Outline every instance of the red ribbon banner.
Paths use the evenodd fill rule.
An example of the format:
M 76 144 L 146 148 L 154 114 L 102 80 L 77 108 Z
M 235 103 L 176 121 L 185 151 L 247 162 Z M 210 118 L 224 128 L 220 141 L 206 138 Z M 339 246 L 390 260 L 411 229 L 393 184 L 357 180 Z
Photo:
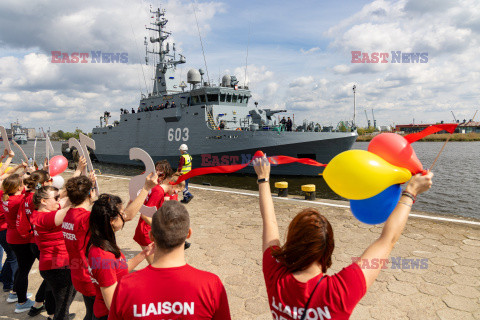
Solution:
M 209 167 L 198 168 L 194 169 L 187 173 L 179 177 L 176 182 L 172 182 L 169 184 L 175 185 L 183 181 L 196 176 L 217 173 L 232 173 L 240 170 L 246 167 L 251 164 L 254 159 L 261 157 L 264 155 L 262 151 L 258 150 L 254 155 L 251 161 L 245 164 L 229 165 Z M 277 165 L 293 163 L 300 163 L 308 165 L 322 167 L 326 167 L 326 165 L 318 162 L 312 159 L 306 158 L 297 158 L 286 156 L 281 155 L 279 156 L 273 156 L 267 158 L 270 164 Z
M 428 127 L 420 132 L 416 133 L 414 133 L 404 136 L 404 137 L 409 143 L 413 143 L 431 134 L 437 133 L 438 132 L 444 130 L 452 134 L 455 130 L 457 128 L 458 124 L 436 124 L 438 125 L 433 125 Z

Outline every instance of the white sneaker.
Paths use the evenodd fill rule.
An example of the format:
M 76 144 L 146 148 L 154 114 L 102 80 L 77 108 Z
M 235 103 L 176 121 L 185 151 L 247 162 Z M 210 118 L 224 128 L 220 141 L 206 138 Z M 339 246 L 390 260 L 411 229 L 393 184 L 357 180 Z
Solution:
M 34 301 L 27 299 L 27 301 L 23 304 L 16 303 L 15 313 L 20 313 L 27 312 L 31 309 L 30 308 L 34 306 Z
M 18 301 L 18 297 L 16 293 L 9 293 L 9 294 L 6 301 L 9 303 L 17 302 Z M 32 298 L 32 293 L 27 293 L 27 298 L 28 300 L 31 296 Z

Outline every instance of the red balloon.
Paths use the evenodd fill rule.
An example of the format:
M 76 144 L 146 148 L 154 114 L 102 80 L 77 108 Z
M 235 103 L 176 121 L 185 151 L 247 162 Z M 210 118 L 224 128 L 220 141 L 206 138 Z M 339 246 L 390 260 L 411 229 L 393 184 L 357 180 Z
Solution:
M 265 156 L 264 155 L 264 154 L 261 150 L 257 150 L 259 151 L 256 151 L 253 157 L 253 158 L 257 158 Z
M 379 156 L 391 164 L 408 169 L 414 175 L 423 171 L 423 166 L 417 157 L 415 152 L 410 143 L 401 135 L 394 133 L 383 133 L 374 137 L 369 144 L 368 151 L 373 153 Z
M 65 157 L 61 155 L 57 155 L 57 156 L 52 157 L 49 162 L 49 172 L 52 177 L 57 175 L 65 171 L 68 166 L 68 161 Z

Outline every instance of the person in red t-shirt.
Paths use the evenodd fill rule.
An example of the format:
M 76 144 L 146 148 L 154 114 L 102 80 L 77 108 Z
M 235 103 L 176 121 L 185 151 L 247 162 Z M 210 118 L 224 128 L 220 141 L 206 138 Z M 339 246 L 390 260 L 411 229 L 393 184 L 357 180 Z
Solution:
M 39 268 L 41 276 L 45 279 L 52 291 L 54 297 L 55 303 L 54 319 L 68 319 L 69 311 L 70 306 L 76 293 L 71 280 L 71 273 L 69 267 L 69 258 L 63 237 L 61 226 L 67 212 L 70 208 L 71 203 L 64 204 L 62 208 L 59 202 L 60 195 L 58 189 L 52 186 L 45 186 L 35 191 L 33 198 L 33 202 L 36 209 L 32 215 L 32 222 L 34 229 L 34 233 L 40 251 Z
M 332 276 L 325 276 L 326 271 L 332 264 L 331 256 L 334 248 L 333 230 L 328 220 L 314 208 L 304 209 L 294 217 L 289 226 L 285 245 L 280 246 L 279 233 L 269 183 L 270 165 L 266 156 L 253 160 L 254 168 L 258 176 L 260 209 L 263 221 L 263 270 L 271 312 L 275 319 L 348 319 L 357 304 L 365 294 L 369 287 L 373 284 L 405 226 L 415 196 L 428 190 L 432 184 L 433 173 L 415 175 L 406 186 L 406 193 L 412 195 L 412 199 L 408 196 L 402 196 L 397 206 L 385 224 L 381 236 L 365 250 L 358 262 L 353 263 Z M 370 261 L 369 268 L 362 268 L 362 261 Z
M 14 276 L 18 268 L 17 260 L 12 248 L 8 243 L 6 238 L 8 226 L 6 221 L 5 214 L 3 208 L 3 202 L 0 206 L 0 245 L 3 249 L 7 255 L 6 259 L 1 269 L 0 277 L 0 281 L 3 282 L 3 288 L 4 292 L 8 292 L 13 289 L 14 281 Z M 10 175 L 4 174 L 12 160 L 14 156 L 14 152 L 7 149 L 4 149 L 4 154 L 0 156 L 1 160 L 7 157 L 6 163 L 1 163 L 0 170 L 0 184 L 3 184 L 3 180 Z M 3 190 L 0 190 L 0 199 L 3 198 Z M 17 296 L 13 294 L 12 292 L 12 296 Z
M 17 260 L 15 254 L 6 239 L 7 231 L 8 226 L 6 221 L 2 203 L 0 206 L 0 245 L 3 249 L 7 256 L 1 269 L 0 276 L 0 280 L 3 284 L 3 292 L 10 292 L 13 288 L 14 280 L 14 276 L 18 268 Z M 3 196 L 3 190 L 0 190 L 0 200 Z
M 13 302 L 18 301 L 15 307 L 15 313 L 27 312 L 35 303 L 27 298 L 28 279 L 28 275 L 35 260 L 31 247 L 30 239 L 22 237 L 17 230 L 16 225 L 17 215 L 21 204 L 24 198 L 24 186 L 21 176 L 17 174 L 12 174 L 5 179 L 2 184 L 3 193 L 1 210 L 3 211 L 7 225 L 7 231 L 6 240 L 14 252 L 18 263 L 18 269 L 15 275 L 13 291 L 7 299 L 7 302 Z
M 108 320 L 159 319 L 231 319 L 227 296 L 223 285 L 219 277 L 211 273 L 193 268 L 185 262 L 184 249 L 185 242 L 191 235 L 190 220 L 188 212 L 184 205 L 176 201 L 167 201 L 153 216 L 150 237 L 155 244 L 154 262 L 149 266 L 141 270 L 123 277 L 117 286 L 110 309 Z
M 151 242 L 148 235 L 151 229 L 151 228 L 145 216 L 141 215 L 138 222 L 133 239 L 141 246 L 142 250 L 145 250 L 146 248 Z M 159 208 L 163 204 L 166 193 L 165 189 L 160 185 L 153 187 L 149 192 L 144 204 L 146 206 Z M 155 169 L 158 176 L 158 183 L 162 183 L 166 179 L 172 176 L 173 172 L 172 168 L 167 160 L 162 160 L 155 163 Z M 132 215 L 127 215 L 126 221 L 132 220 L 137 212 Z M 148 263 L 151 264 L 154 258 L 150 256 L 147 259 Z
M 120 250 L 116 242 L 115 233 L 123 228 L 125 216 L 121 199 L 117 196 L 106 194 L 102 194 L 94 203 L 91 211 L 89 227 L 90 237 L 87 247 L 87 253 L 91 278 L 96 290 L 96 296 L 94 304 L 94 316 L 100 320 L 106 320 L 108 315 L 112 300 L 113 295 L 118 282 L 122 277 L 132 270 L 144 259 L 153 253 L 153 245 L 147 246 L 145 250 L 138 254 L 127 262 L 124 255 Z M 142 201 L 137 201 L 140 208 Z
M 167 193 L 166 193 L 164 197 L 164 201 L 172 200 L 179 201 L 178 196 L 181 191 L 182 193 L 186 186 L 185 181 L 183 181 L 179 183 L 177 188 L 173 189 L 172 188 L 171 194 Z M 176 182 L 177 180 L 182 174 L 178 172 L 175 172 L 169 180 L 169 181 Z
M 166 196 L 170 197 L 174 194 L 179 192 L 185 188 L 185 183 L 180 183 L 176 185 L 172 184 L 174 181 L 175 183 L 179 176 L 166 176 L 162 183 L 154 188 L 153 188 L 151 192 L 145 201 L 145 206 L 152 206 L 156 203 L 155 207 L 158 209 L 162 206 L 166 199 Z M 151 229 L 151 218 L 141 215 L 135 234 L 134 239 L 137 243 L 142 244 L 148 244 L 153 243 L 149 237 L 149 233 Z M 150 265 L 153 261 L 153 256 L 150 256 L 147 260 Z M 144 250 L 146 246 L 141 245 Z
M 93 316 L 93 306 L 95 298 L 95 288 L 91 281 L 88 271 L 88 265 L 85 253 L 88 241 L 88 230 L 89 226 L 90 210 L 93 200 L 93 184 L 92 180 L 85 176 L 78 176 L 68 180 L 65 185 L 67 196 L 73 207 L 69 209 L 62 224 L 62 229 L 65 243 L 69 256 L 69 264 L 71 272 L 72 282 L 76 290 L 82 294 L 86 310 L 86 314 L 84 320 L 91 320 Z
M 23 181 L 25 186 L 25 196 L 21 204 L 17 215 L 16 224 L 17 231 L 22 237 L 29 238 L 31 249 L 36 259 L 40 260 L 40 252 L 35 240 L 33 233 L 32 214 L 34 210 L 33 197 L 35 190 L 45 186 L 51 185 L 52 180 L 48 172 L 43 170 L 37 170 L 31 173 L 27 173 L 26 177 Z M 51 290 L 48 289 L 44 279 L 37 292 L 35 298 L 35 303 L 31 308 L 28 314 L 30 316 L 35 316 L 41 313 L 46 308 L 48 314 L 54 314 L 55 310 L 55 302 Z

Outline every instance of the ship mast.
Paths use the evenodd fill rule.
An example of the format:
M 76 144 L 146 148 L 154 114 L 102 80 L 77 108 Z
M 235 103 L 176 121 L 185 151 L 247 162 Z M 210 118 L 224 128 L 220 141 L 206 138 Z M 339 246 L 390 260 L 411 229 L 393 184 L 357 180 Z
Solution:
M 179 54 L 180 58 L 176 61 L 176 51 L 175 44 L 173 44 L 173 56 L 170 52 L 170 46 L 168 42 L 164 45 L 171 33 L 164 30 L 165 26 L 169 21 L 165 18 L 165 9 L 161 10 L 159 8 L 155 11 L 149 10 L 153 15 L 154 21 L 150 24 L 154 27 L 146 27 L 146 29 L 154 31 L 157 37 L 150 37 L 150 41 L 152 44 L 159 43 L 158 51 L 155 50 L 149 51 L 147 45 L 148 45 L 145 40 L 146 49 L 146 53 L 157 55 L 159 59 L 157 64 L 155 67 L 155 76 L 152 94 L 150 95 L 155 96 L 161 96 L 181 92 L 181 90 L 175 80 L 175 72 L 177 64 L 181 64 L 186 62 L 185 56 Z M 148 64 L 148 57 L 146 57 L 146 61 Z

